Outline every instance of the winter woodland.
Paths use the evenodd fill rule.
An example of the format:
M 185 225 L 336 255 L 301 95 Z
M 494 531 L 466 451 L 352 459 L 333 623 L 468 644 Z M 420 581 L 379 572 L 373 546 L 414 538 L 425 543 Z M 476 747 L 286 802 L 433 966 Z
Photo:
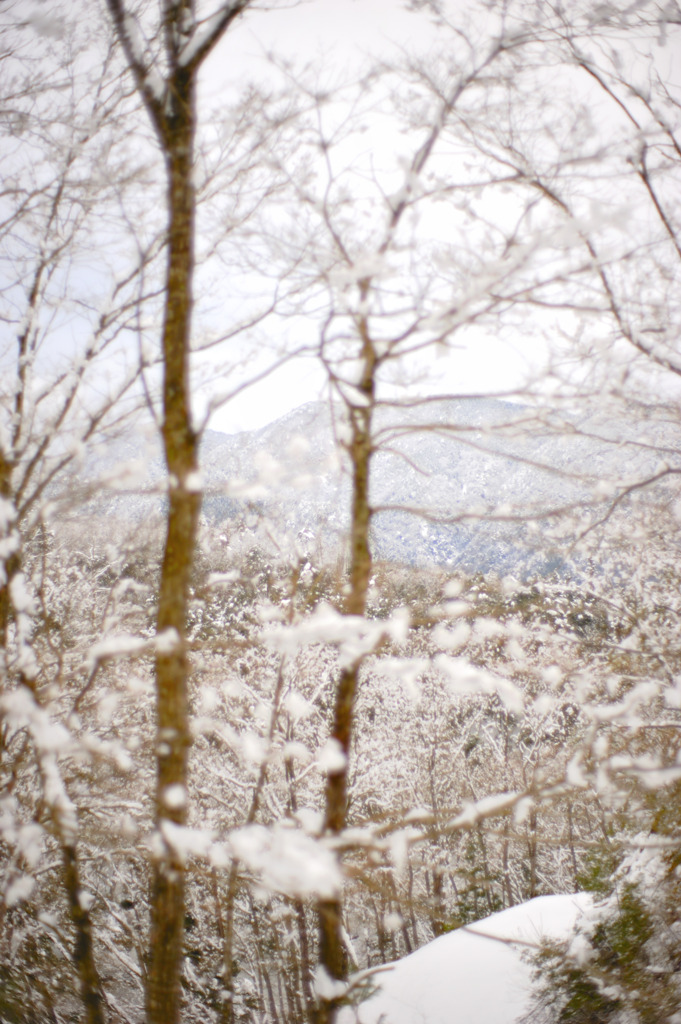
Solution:
M 362 1018 L 386 965 L 463 926 L 538 897 L 580 892 L 585 911 L 573 933 L 526 949 L 536 982 L 527 1022 L 681 1022 L 681 606 L 679 588 L 681 437 L 681 85 L 678 67 L 681 13 L 677 0 L 478 0 L 385 0 L 430 34 L 348 72 L 271 52 L 267 76 L 239 76 L 229 90 L 211 91 L 212 76 L 244 50 L 245 27 L 287 16 L 304 21 L 306 6 L 281 0 L 101 0 L 97 3 L 7 0 L 0 11 L 0 315 L 0 1020 L 5 1024 L 205 1024 L 328 1024 Z M 216 428 L 222 411 L 288 367 L 315 367 L 324 397 L 259 432 L 227 437 Z M 501 352 L 512 369 L 505 384 L 470 390 L 465 374 Z

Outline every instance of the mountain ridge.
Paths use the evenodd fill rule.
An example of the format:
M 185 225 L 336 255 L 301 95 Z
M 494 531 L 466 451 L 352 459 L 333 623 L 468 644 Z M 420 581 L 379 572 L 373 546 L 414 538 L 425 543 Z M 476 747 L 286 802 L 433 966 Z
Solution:
M 646 472 L 649 456 L 632 448 L 631 438 L 611 428 L 613 439 L 594 434 L 594 428 L 546 423 L 532 408 L 488 398 L 456 398 L 378 407 L 375 416 L 376 448 L 372 456 L 373 551 L 377 558 L 410 564 L 441 565 L 470 572 L 545 573 L 563 564 L 564 558 L 546 525 L 565 509 L 590 507 L 602 482 L 621 475 L 624 450 L 628 472 Z M 203 514 L 208 523 L 225 525 L 246 511 L 265 517 L 284 535 L 319 537 L 327 548 L 340 544 L 349 524 L 350 487 L 349 464 L 343 445 L 343 407 L 312 401 L 258 430 L 227 434 L 207 429 L 201 442 L 201 476 L 204 493 Z M 116 500 L 115 515 L 142 515 L 159 502 L 159 493 Z M 146 478 L 152 490 L 164 480 L 160 448 L 145 455 L 140 441 L 137 456 L 146 462 Z M 136 446 L 127 441 L 122 464 L 130 461 Z

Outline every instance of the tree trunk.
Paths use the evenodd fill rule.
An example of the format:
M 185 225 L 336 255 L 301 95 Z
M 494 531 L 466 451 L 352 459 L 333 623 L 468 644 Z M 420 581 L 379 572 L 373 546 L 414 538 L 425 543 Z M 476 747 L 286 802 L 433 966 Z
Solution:
M 6 530 L 0 537 L 3 542 L 3 546 L 8 552 L 6 556 L 0 560 L 0 634 L 1 654 L 3 661 L 2 668 L 3 676 L 6 669 L 5 662 L 8 641 L 8 629 L 11 618 L 11 606 L 9 586 L 12 577 L 20 569 L 20 556 L 18 550 L 12 550 L 12 546 L 9 542 L 14 526 L 14 521 L 10 518 L 14 510 L 12 506 L 14 496 L 12 490 L 12 464 L 0 448 L 0 499 L 10 510 L 10 516 L 4 515 L 7 519 Z
M 351 551 L 350 588 L 345 607 L 346 615 L 364 616 L 372 564 L 370 541 L 371 509 L 369 499 L 370 465 L 372 450 L 372 422 L 376 358 L 364 320 L 359 327 L 363 342 L 364 373 L 358 389 L 363 396 L 363 404 L 350 407 L 351 440 L 348 450 L 352 463 L 353 480 L 350 547 Z M 361 659 L 341 671 L 337 687 L 331 736 L 338 744 L 345 758 L 344 766 L 327 775 L 325 809 L 325 832 L 338 836 L 346 825 L 348 802 L 347 783 L 353 728 L 353 719 Z M 317 907 L 320 943 L 320 964 L 332 980 L 343 980 L 347 977 L 348 963 L 342 936 L 342 902 L 340 894 L 336 898 L 319 901 Z M 317 1024 L 328 1024 L 334 1020 L 339 1003 L 337 999 L 321 998 L 317 1012 Z
M 95 963 L 92 938 L 92 922 L 88 911 L 83 901 L 77 853 L 75 845 L 62 843 L 62 851 L 64 883 L 68 898 L 70 917 L 75 930 L 75 940 L 73 957 L 79 980 L 81 997 L 84 1007 L 87 1024 L 104 1024 L 103 1000 L 100 980 Z
M 536 897 L 537 893 L 537 812 L 535 807 L 532 807 L 529 816 L 527 845 L 528 847 L 528 874 L 529 872 L 527 898 L 532 899 Z
M 165 142 L 168 172 L 169 248 L 163 340 L 163 443 L 169 483 L 166 537 L 161 575 L 156 629 L 162 641 L 156 659 L 157 717 L 157 781 L 154 823 L 162 835 L 162 851 L 152 868 L 150 958 L 146 998 L 149 1024 L 177 1024 L 180 1014 L 185 878 L 184 861 L 162 833 L 165 821 L 180 827 L 186 824 L 187 762 L 190 740 L 187 703 L 188 662 L 185 643 L 190 584 L 200 504 L 196 473 L 198 441 L 191 424 L 189 384 L 189 362 L 194 252 L 194 193 L 192 181 L 195 116 L 193 75 L 178 68 L 173 81 L 173 115 L 168 119 Z
M 54 754 L 44 754 L 38 761 L 43 793 L 51 791 L 53 797 L 49 803 L 49 811 L 55 837 L 59 845 L 62 859 L 62 879 L 68 902 L 69 916 L 75 935 L 73 951 L 73 961 L 77 974 L 80 993 L 87 1024 L 105 1024 L 104 1005 L 101 982 L 94 957 L 92 920 L 82 887 L 77 849 L 78 821 L 76 809 L 66 794 Z

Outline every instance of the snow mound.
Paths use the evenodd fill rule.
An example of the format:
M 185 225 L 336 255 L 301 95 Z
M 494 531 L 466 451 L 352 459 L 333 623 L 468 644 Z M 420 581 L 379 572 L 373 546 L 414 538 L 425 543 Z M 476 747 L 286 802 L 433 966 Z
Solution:
M 380 971 L 375 978 L 380 991 L 356 1009 L 344 1009 L 339 1018 L 340 1024 L 447 1024 L 457 1021 L 467 1024 L 512 1024 L 529 1009 L 531 990 L 531 967 L 522 957 L 523 952 L 532 952 L 543 938 L 560 939 L 572 933 L 578 920 L 591 904 L 589 894 L 542 896 L 440 937 L 414 953 Z

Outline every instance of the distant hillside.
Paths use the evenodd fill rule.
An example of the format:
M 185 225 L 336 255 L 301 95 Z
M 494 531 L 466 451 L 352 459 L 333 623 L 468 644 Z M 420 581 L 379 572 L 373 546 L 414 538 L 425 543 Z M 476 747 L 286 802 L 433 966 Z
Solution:
M 627 473 L 644 472 L 651 458 L 647 451 L 632 446 L 634 437 L 594 423 L 560 431 L 539 421 L 529 408 L 495 400 L 471 398 L 431 402 L 421 406 L 379 409 L 376 419 L 376 451 L 373 464 L 374 552 L 378 558 L 410 564 L 438 564 L 463 570 L 522 575 L 550 570 L 562 563 L 563 549 L 550 541 L 546 526 L 560 509 L 591 503 L 599 482 Z M 262 429 L 230 435 L 206 430 L 201 447 L 204 517 L 213 524 L 225 524 L 249 508 L 268 517 L 277 529 L 319 539 L 326 551 L 338 543 L 348 525 L 350 482 L 342 441 L 343 421 L 340 409 L 318 401 L 303 406 Z M 107 495 L 107 513 L 139 519 L 159 507 L 163 473 L 158 445 L 129 440 L 100 454 L 91 468 L 115 478 L 114 463 L 126 470 L 133 483 Z

